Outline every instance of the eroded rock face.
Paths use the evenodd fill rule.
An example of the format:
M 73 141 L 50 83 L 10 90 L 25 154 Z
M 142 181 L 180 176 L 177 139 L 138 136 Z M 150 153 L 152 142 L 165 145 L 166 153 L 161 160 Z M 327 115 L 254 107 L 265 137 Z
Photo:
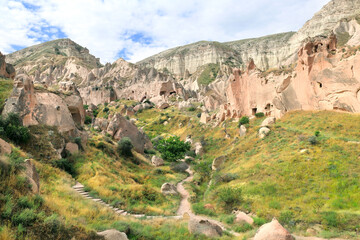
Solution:
M 14 79 L 16 74 L 14 67 L 10 64 L 6 63 L 5 59 L 6 57 L 0 51 L 0 77 L 2 77 Z
M 151 143 L 147 136 L 141 131 L 132 123 L 120 114 L 115 114 L 110 121 L 107 127 L 106 132 L 112 136 L 115 140 L 121 140 L 121 138 L 126 137 L 130 138 L 136 152 L 143 153 L 146 145 L 147 148 L 151 148 Z
M 3 115 L 6 115 L 10 113 L 17 113 L 21 118 L 25 126 L 41 124 L 58 127 L 59 132 L 65 132 L 73 134 L 78 130 L 75 125 L 75 121 L 82 126 L 85 114 L 82 104 L 81 98 L 77 94 L 62 96 L 62 93 L 57 94 L 43 90 L 35 90 L 33 81 L 27 75 L 21 74 L 16 76 L 13 91 L 4 108 Z M 65 99 L 68 99 L 69 105 L 67 103 Z M 72 110 L 76 110 L 76 112 L 71 112 Z M 74 102 L 70 101 L 74 98 Z
M 212 238 L 221 237 L 223 233 L 223 232 L 222 228 L 218 225 L 209 221 L 210 220 L 203 219 L 196 217 L 191 217 L 189 222 L 188 225 L 189 232 L 192 234 L 202 234 L 208 237 Z
M 264 138 L 270 134 L 270 129 L 266 127 L 263 127 L 259 129 L 259 133 L 258 134 L 260 138 Z
M 157 166 L 162 166 L 164 164 L 164 160 L 161 158 L 154 155 L 151 160 L 151 162 L 154 166 L 159 167 Z
M 102 236 L 106 239 L 104 240 L 128 240 L 127 236 L 126 234 L 115 229 L 109 229 L 111 230 L 106 230 L 102 232 L 100 232 L 96 233 L 100 236 Z
M 269 223 L 265 224 L 259 228 L 254 238 L 254 240 L 295 240 L 295 238 L 283 227 L 281 225 L 275 218 Z
M 33 162 L 34 161 L 30 159 L 26 159 L 24 163 L 25 170 L 24 171 L 27 181 L 28 181 L 32 188 L 32 192 L 36 194 L 39 194 L 40 188 L 40 180 L 39 175 Z
M 221 169 L 222 166 L 226 160 L 226 157 L 225 156 L 221 156 L 216 158 L 213 160 L 212 166 L 212 170 L 216 171 L 217 170 Z
M 175 185 L 170 183 L 165 183 L 161 186 L 161 190 L 162 194 L 167 195 L 178 194 L 177 190 Z

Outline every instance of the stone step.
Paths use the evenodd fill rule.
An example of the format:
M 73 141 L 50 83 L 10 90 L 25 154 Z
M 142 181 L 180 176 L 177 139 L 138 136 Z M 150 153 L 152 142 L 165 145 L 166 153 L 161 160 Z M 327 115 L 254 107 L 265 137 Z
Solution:
M 124 210 L 117 210 L 116 213 L 121 214 L 125 212 Z
M 97 199 L 93 198 L 93 201 L 98 202 L 102 201 L 100 200 L 102 199 Z

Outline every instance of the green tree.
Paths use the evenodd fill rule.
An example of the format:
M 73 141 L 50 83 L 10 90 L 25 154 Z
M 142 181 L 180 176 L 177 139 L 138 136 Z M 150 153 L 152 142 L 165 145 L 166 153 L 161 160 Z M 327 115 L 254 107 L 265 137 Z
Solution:
M 178 138 L 180 137 L 174 136 L 176 137 L 168 137 L 170 138 L 160 140 L 156 146 L 160 153 L 162 158 L 167 161 L 173 162 L 183 158 L 184 157 L 186 152 L 190 150 L 190 143 L 186 143 Z
M 133 145 L 130 138 L 126 137 L 123 137 L 118 143 L 117 149 L 119 154 L 123 156 L 129 157 L 132 156 L 132 152 L 131 151 L 133 147 Z

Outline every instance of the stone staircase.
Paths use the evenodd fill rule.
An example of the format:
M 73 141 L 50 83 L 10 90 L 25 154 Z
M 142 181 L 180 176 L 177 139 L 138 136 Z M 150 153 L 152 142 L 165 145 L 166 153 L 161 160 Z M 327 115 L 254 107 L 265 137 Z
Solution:
M 76 183 L 72 188 L 78 193 L 83 196 L 83 197 L 98 203 L 111 210 L 117 214 L 123 216 L 129 216 L 137 218 L 153 219 L 158 218 L 164 218 L 171 219 L 169 218 L 176 219 L 180 219 L 183 217 L 181 216 L 147 216 L 143 214 L 133 214 L 129 213 L 124 210 L 117 208 L 114 207 L 109 204 L 105 203 L 103 200 L 96 198 L 91 197 L 88 192 L 85 191 L 84 187 L 81 183 L 77 182 Z

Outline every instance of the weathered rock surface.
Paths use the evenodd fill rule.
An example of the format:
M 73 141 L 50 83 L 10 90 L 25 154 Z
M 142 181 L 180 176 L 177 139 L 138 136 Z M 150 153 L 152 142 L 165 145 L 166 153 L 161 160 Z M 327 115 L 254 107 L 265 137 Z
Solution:
M 265 138 L 268 134 L 269 136 L 270 130 L 270 129 L 266 127 L 263 127 L 259 129 L 259 133 L 258 134 L 260 138 Z
M 96 233 L 100 236 L 102 236 L 106 239 L 104 240 L 128 240 L 127 236 L 126 234 L 115 229 L 109 229 L 111 230 L 106 230 L 102 232 L 100 232 Z
M 201 123 L 206 124 L 211 120 L 209 114 L 204 112 L 203 112 L 201 115 L 200 121 Z
M 161 186 L 161 190 L 162 194 L 167 195 L 178 194 L 177 190 L 175 185 L 170 183 L 165 183 Z
M 276 118 L 274 117 L 269 117 L 267 118 L 262 122 L 261 127 L 268 127 L 276 123 Z
M 0 77 L 2 77 L 14 79 L 16 73 L 14 68 L 11 64 L 7 63 L 6 64 L 5 58 L 6 58 L 0 51 Z
M 150 141 L 146 135 L 141 131 L 132 123 L 120 114 L 115 114 L 110 121 L 107 127 L 106 132 L 112 136 L 115 140 L 121 140 L 121 138 L 126 137 L 130 138 L 134 147 L 135 151 L 142 153 L 144 152 L 145 146 L 147 146 L 147 148 L 151 147 L 152 145 Z
M 71 103 L 69 107 L 64 99 L 71 97 L 67 95 L 63 99 L 61 93 L 57 94 L 44 90 L 36 90 L 33 83 L 29 77 L 23 74 L 21 74 L 16 76 L 13 91 L 4 108 L 3 115 L 6 115 L 10 113 L 17 113 L 23 121 L 24 126 L 41 124 L 58 127 L 60 132 L 68 132 L 74 134 L 77 129 L 75 125 L 75 122 L 81 125 L 85 115 L 80 96 L 76 96 L 76 106 Z M 76 92 L 68 93 L 76 95 Z
M 67 142 L 65 149 L 71 153 L 72 154 L 74 154 L 79 152 L 79 148 L 77 144 L 75 143 L 71 143 L 70 141 L 68 144 Z
M 217 170 L 221 169 L 222 166 L 226 160 L 226 157 L 225 156 L 221 156 L 216 158 L 213 160 L 212 166 L 212 170 L 214 171 L 218 171 Z
M 33 193 L 38 194 L 40 190 L 40 180 L 39 175 L 33 162 L 34 161 L 30 159 L 26 159 L 24 163 L 25 171 L 24 169 L 25 176 L 30 185 L 31 185 Z
M 223 233 L 223 232 L 222 228 L 218 225 L 209 221 L 210 220 L 203 219 L 196 217 L 191 217 L 189 222 L 188 225 L 188 229 L 191 234 L 202 234 L 208 237 L 212 238 L 221 237 Z
M 267 223 L 260 227 L 256 234 L 254 238 L 254 240 L 295 240 L 295 238 L 283 227 L 281 225 L 276 219 L 274 219 L 269 223 Z
M 162 166 L 164 164 L 164 160 L 163 159 L 159 157 L 154 155 L 151 160 L 151 162 L 154 166 L 159 167 L 157 166 Z
M 242 137 L 246 135 L 247 130 L 245 126 L 243 125 L 241 125 L 239 129 L 240 138 L 241 137 Z
M 201 155 L 205 152 L 204 151 L 202 144 L 200 142 L 196 142 L 195 145 L 195 154 L 197 155 Z
M 252 225 L 254 222 L 254 220 L 249 216 L 245 213 L 240 211 L 240 213 L 239 211 L 236 215 L 235 222 L 238 223 L 246 223 Z
M 13 151 L 12 150 L 11 145 L 2 139 L 0 137 L 0 155 L 9 154 Z

